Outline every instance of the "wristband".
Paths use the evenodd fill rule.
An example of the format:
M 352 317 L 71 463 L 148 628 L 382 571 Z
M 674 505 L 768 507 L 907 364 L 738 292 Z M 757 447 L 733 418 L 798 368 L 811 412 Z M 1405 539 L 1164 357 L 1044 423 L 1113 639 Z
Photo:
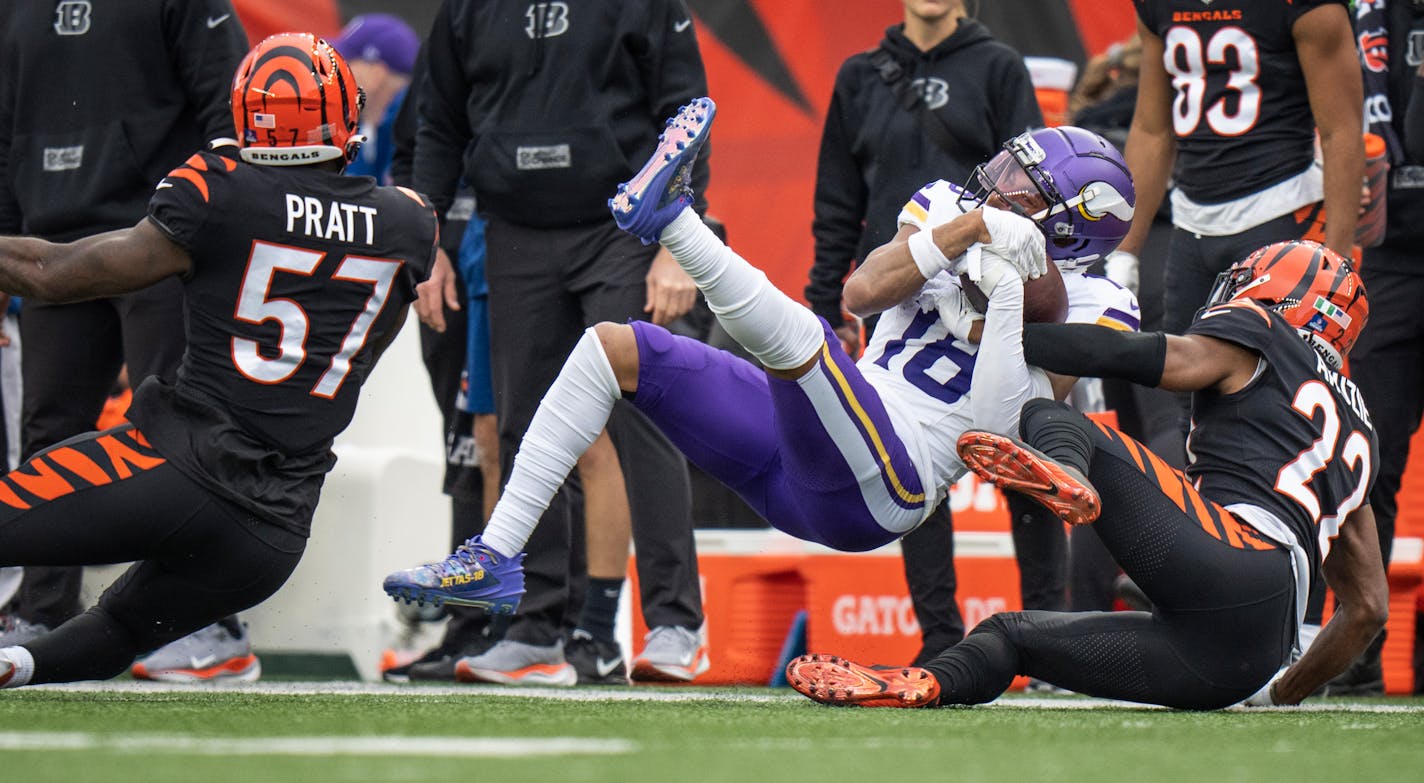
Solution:
M 907 245 L 913 260 L 917 268 L 926 280 L 932 279 L 940 272 L 948 269 L 952 266 L 952 262 L 935 243 L 932 236 L 932 229 L 926 228 L 918 231 L 907 239 Z

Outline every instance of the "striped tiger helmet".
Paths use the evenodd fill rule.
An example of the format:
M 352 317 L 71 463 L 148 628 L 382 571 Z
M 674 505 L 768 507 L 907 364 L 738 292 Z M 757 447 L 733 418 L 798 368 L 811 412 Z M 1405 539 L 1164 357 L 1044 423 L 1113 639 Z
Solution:
M 1295 240 L 1272 244 L 1259 249 L 1218 276 L 1215 287 L 1207 303 L 1207 308 L 1235 299 L 1252 299 L 1281 315 L 1313 347 L 1322 354 L 1331 367 L 1339 370 L 1367 322 L 1369 307 L 1364 284 L 1349 261 L 1332 250 L 1311 240 Z
M 280 33 L 262 40 L 247 54 L 236 71 L 232 88 L 232 111 L 242 159 L 250 163 L 279 166 L 301 165 L 338 159 L 351 160 L 366 138 L 356 133 L 364 96 L 343 57 L 324 40 L 308 33 Z

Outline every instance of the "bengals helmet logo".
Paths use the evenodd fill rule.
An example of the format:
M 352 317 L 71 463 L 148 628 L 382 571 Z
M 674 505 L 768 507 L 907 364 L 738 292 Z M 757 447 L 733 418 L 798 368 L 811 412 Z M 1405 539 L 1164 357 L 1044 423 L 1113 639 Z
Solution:
M 1385 30 L 1380 29 L 1373 31 L 1363 31 L 1358 37 L 1358 44 L 1361 55 L 1362 64 L 1372 72 L 1383 73 L 1387 71 L 1389 57 L 1388 50 L 1388 39 Z

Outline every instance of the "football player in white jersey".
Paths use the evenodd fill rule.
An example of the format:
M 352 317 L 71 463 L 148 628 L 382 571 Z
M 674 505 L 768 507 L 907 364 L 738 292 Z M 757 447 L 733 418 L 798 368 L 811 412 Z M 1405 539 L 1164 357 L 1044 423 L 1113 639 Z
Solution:
M 1054 393 L 1047 374 L 1024 365 L 1022 343 L 1025 280 L 1045 273 L 1049 257 L 1088 262 L 1110 251 L 1128 229 L 1134 198 L 1129 174 L 1111 145 L 1081 129 L 1046 129 L 1017 137 L 976 173 L 980 197 L 936 183 L 913 196 L 896 239 L 872 252 L 846 283 L 844 298 L 853 313 L 885 312 L 875 341 L 857 366 L 824 321 L 771 285 L 766 276 L 717 239 L 691 208 L 686 172 L 706 136 L 716 107 L 701 98 L 681 110 L 665 131 L 651 160 L 609 203 L 619 226 L 648 242 L 660 242 L 695 281 L 727 332 L 753 354 L 765 369 L 648 323 L 600 324 L 587 331 L 544 398 L 522 444 L 508 485 L 485 532 L 444 560 L 389 575 L 383 588 L 397 599 L 456 603 L 512 612 L 522 591 L 521 551 L 540 515 L 619 398 L 627 398 L 650 418 L 694 463 L 732 488 L 778 529 L 847 552 L 874 549 L 904 535 L 924 519 L 966 469 L 953 448 L 958 436 L 971 427 L 1014 432 L 1023 402 Z M 970 310 L 959 282 L 963 273 L 986 294 L 989 304 L 982 315 Z M 980 343 L 955 336 L 972 328 Z

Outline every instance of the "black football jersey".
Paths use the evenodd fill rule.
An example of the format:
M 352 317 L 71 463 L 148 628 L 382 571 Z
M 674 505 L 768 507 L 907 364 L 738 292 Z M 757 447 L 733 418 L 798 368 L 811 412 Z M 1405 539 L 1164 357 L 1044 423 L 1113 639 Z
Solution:
M 193 269 L 185 282 L 187 347 L 173 387 L 150 379 L 136 391 L 131 417 L 158 450 L 186 474 L 286 527 L 305 533 L 325 474 L 335 462 L 329 446 L 352 419 L 360 388 L 375 360 L 373 347 L 402 322 L 417 283 L 428 275 L 437 236 L 434 210 L 412 191 L 377 186 L 373 180 L 330 172 L 252 165 L 207 153 L 195 155 L 160 182 L 149 204 L 149 219 L 190 254 Z
M 1293 25 L 1304 13 L 1324 4 L 1347 4 L 1343 0 L 1133 0 L 1140 20 L 1164 42 L 1164 64 L 1173 89 L 1172 122 L 1177 141 L 1175 183 L 1194 202 L 1209 204 L 1230 201 L 1266 188 L 1302 172 L 1313 160 L 1314 121 L 1292 33 Z
M 1256 377 L 1240 391 L 1226 395 L 1206 391 L 1193 393 L 1188 473 L 1205 496 L 1220 504 L 1247 503 L 1269 510 L 1290 527 L 1316 567 L 1328 553 L 1329 543 L 1348 514 L 1366 502 L 1379 460 L 1378 447 L 1370 416 L 1357 386 L 1345 376 L 1329 368 L 1322 357 L 1306 343 L 1283 318 L 1248 300 L 1237 300 L 1206 310 L 1187 332 L 1224 340 L 1249 348 L 1264 357 Z

